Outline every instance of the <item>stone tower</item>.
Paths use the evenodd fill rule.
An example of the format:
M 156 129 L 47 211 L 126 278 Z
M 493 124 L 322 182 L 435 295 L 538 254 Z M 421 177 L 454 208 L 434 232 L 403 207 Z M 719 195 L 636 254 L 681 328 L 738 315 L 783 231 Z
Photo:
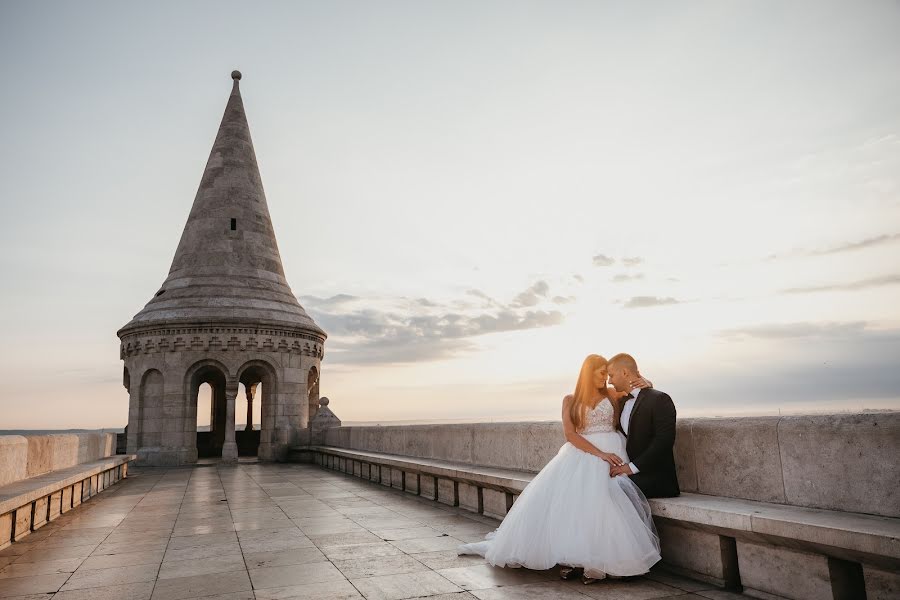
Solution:
M 326 335 L 304 311 L 286 280 L 261 180 L 239 87 L 240 72 L 234 71 L 232 90 L 194 201 L 166 280 L 144 308 L 119 331 L 121 357 L 125 363 L 123 384 L 130 393 L 127 450 L 147 465 L 177 465 L 196 462 L 198 455 L 221 456 L 224 461 L 236 461 L 239 447 L 250 454 L 258 436 L 258 457 L 269 460 L 284 459 L 290 446 L 304 440 L 308 425 L 318 406 L 318 380 Z M 261 430 L 252 432 L 252 419 L 247 420 L 249 430 L 235 433 L 235 402 L 240 384 L 244 384 L 249 416 L 254 399 L 261 403 Z M 198 393 L 204 383 L 211 387 L 210 433 L 197 432 Z

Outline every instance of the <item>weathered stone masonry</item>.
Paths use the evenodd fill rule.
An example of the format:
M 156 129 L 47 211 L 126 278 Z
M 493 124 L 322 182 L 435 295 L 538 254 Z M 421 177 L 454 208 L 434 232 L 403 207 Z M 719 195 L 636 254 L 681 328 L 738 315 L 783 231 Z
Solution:
M 177 465 L 195 462 L 198 458 L 197 399 L 200 387 L 206 383 L 212 388 L 211 427 L 203 448 L 231 462 L 237 458 L 235 435 L 235 402 L 240 383 L 244 385 L 248 403 L 248 430 L 254 401 L 260 402 L 262 420 L 257 453 L 261 459 L 280 460 L 306 433 L 308 422 L 318 408 L 318 390 L 326 335 L 305 312 L 286 281 L 239 90 L 240 73 L 234 71 L 232 91 L 167 279 L 147 304 L 119 333 L 120 355 L 125 364 L 123 383 L 129 393 L 127 452 L 137 454 L 140 465 Z

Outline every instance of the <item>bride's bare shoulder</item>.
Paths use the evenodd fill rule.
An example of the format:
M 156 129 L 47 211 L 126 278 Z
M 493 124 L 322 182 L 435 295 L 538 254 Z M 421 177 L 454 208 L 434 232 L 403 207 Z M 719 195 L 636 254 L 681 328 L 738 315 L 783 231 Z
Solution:
M 569 404 L 574 401 L 574 395 L 571 394 L 567 394 L 563 399 L 563 404 L 564 406 Z

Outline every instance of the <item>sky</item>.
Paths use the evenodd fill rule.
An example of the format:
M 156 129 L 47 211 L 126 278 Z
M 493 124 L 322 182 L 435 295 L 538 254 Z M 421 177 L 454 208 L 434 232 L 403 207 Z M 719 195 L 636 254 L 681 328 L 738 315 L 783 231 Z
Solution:
M 242 70 L 242 94 L 288 281 L 303 306 L 328 333 L 320 389 L 343 421 L 556 419 L 586 354 L 632 353 L 655 386 L 671 394 L 682 417 L 900 409 L 900 2 L 482 2 L 32 2 L 0 0 L 0 110 L 4 117 L 0 162 L 5 233 L 0 239 L 0 323 L 5 341 L 0 347 L 0 429 L 122 427 L 128 416 L 116 331 L 147 303 L 168 271 L 231 88 L 230 71 Z

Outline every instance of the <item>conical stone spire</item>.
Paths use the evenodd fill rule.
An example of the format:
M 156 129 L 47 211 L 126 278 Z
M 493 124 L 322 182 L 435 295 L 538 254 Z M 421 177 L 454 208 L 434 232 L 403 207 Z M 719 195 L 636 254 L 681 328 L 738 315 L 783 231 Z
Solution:
M 158 292 L 134 318 L 118 332 L 120 337 L 134 331 L 166 325 L 256 325 L 305 330 L 324 341 L 325 334 L 313 321 L 298 302 L 286 280 L 268 208 L 239 88 L 240 72 L 233 71 L 233 87 L 197 193 L 168 275 Z

